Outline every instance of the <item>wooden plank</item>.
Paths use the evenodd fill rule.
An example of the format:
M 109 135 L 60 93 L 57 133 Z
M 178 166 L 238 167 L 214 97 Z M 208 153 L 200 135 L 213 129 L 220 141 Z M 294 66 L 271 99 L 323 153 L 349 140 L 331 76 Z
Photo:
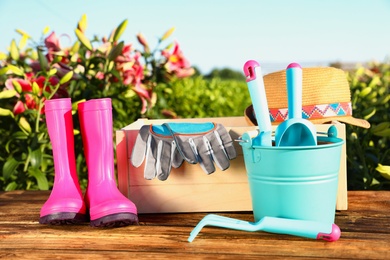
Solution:
M 127 197 L 129 196 L 128 192 L 129 180 L 129 171 L 128 169 L 129 165 L 127 156 L 127 152 L 128 148 L 127 149 L 126 135 L 124 131 L 123 130 L 120 130 L 116 131 L 116 153 L 117 165 L 118 187 L 119 191 Z
M 390 239 L 390 191 L 349 191 L 349 210 L 336 212 L 336 223 L 342 230 L 341 238 L 337 241 L 332 243 L 284 235 L 279 235 L 262 232 L 246 232 L 214 227 L 204 227 L 192 243 L 187 242 L 188 236 L 197 223 L 208 213 L 139 214 L 140 224 L 137 226 L 131 226 L 119 228 L 91 228 L 88 223 L 80 225 L 58 226 L 41 225 L 38 223 L 40 209 L 50 192 L 16 191 L 14 192 L 0 192 L 0 258 L 12 259 L 21 258 L 33 259 L 66 258 L 70 259 L 91 258 L 97 259 L 118 258 L 185 258 L 183 257 L 218 259 L 222 258 L 275 259 L 297 258 L 314 259 L 328 258 L 341 259 L 390 259 L 389 243 Z M 221 215 L 249 221 L 253 220 L 252 212 L 225 212 Z

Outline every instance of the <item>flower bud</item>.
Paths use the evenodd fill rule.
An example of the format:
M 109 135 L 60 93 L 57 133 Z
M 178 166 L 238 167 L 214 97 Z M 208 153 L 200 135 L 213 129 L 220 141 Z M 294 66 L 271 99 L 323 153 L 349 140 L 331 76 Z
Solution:
M 162 37 L 161 40 L 162 41 L 166 39 L 174 32 L 175 28 L 173 27 L 171 28 L 166 32 L 165 33 Z
M 149 53 L 150 51 L 148 44 L 144 36 L 140 33 L 138 34 L 137 35 L 137 39 L 140 44 L 144 47 L 145 52 Z

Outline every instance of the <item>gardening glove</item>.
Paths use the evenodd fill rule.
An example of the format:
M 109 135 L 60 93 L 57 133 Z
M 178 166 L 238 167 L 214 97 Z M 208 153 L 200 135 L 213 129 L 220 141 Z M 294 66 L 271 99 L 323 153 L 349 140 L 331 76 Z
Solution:
M 229 134 L 226 130 L 223 125 L 210 122 L 206 123 L 165 123 L 163 125 L 172 135 L 177 147 L 177 149 L 186 162 L 193 164 L 199 163 L 204 172 L 208 174 L 212 173 L 216 170 L 213 162 L 222 170 L 226 170 L 230 165 L 229 159 L 230 161 L 236 157 L 236 151 L 233 145 L 233 142 Z
M 135 142 L 131 157 L 131 162 L 134 167 L 139 167 L 145 159 L 144 172 L 144 178 L 149 180 L 153 179 L 157 176 L 159 180 L 166 180 L 170 173 L 171 167 L 178 168 L 183 163 L 183 159 L 178 152 L 175 142 L 173 138 L 167 130 L 165 133 L 161 127 L 155 127 L 151 125 L 144 125 L 140 129 Z

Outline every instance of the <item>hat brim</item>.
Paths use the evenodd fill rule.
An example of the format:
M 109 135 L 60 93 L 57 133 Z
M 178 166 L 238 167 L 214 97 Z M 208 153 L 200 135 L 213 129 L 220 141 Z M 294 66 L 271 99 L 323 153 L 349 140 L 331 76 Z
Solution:
M 310 121 L 315 124 L 322 124 L 329 123 L 333 121 L 337 121 L 364 128 L 370 128 L 370 124 L 367 120 L 355 118 L 351 116 L 335 116 L 333 117 L 326 117 L 314 119 L 307 119 Z M 251 105 L 245 109 L 244 115 L 246 120 L 248 124 L 253 126 L 257 126 L 258 124 L 253 111 L 253 106 Z M 281 123 L 279 122 L 272 122 L 273 125 L 277 125 Z

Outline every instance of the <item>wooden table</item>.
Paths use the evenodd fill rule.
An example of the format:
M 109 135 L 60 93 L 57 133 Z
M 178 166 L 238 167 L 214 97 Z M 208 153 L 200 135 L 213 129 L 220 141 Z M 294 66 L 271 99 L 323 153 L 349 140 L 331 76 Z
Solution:
M 139 215 L 140 225 L 117 228 L 91 228 L 89 224 L 68 226 L 54 226 L 42 225 L 38 223 L 40 208 L 50 193 L 37 191 L 14 191 L 12 192 L 0 192 L 0 258 L 18 259 L 23 258 L 29 259 L 38 258 L 67 258 L 80 259 L 115 258 L 128 259 L 151 258 L 168 258 L 183 259 L 184 257 L 213 259 L 226 258 L 238 259 L 243 258 L 270 259 L 284 259 L 290 257 L 310 259 L 326 258 L 339 259 L 390 259 L 390 191 L 352 191 L 348 192 L 349 207 L 347 211 L 337 212 L 335 221 L 342 231 L 341 238 L 335 242 L 327 242 L 284 235 L 279 235 L 262 232 L 245 232 L 205 226 L 192 243 L 186 242 L 190 232 L 207 213 L 169 214 L 145 214 Z M 253 221 L 251 212 L 218 213 L 219 214 L 244 220 Z

